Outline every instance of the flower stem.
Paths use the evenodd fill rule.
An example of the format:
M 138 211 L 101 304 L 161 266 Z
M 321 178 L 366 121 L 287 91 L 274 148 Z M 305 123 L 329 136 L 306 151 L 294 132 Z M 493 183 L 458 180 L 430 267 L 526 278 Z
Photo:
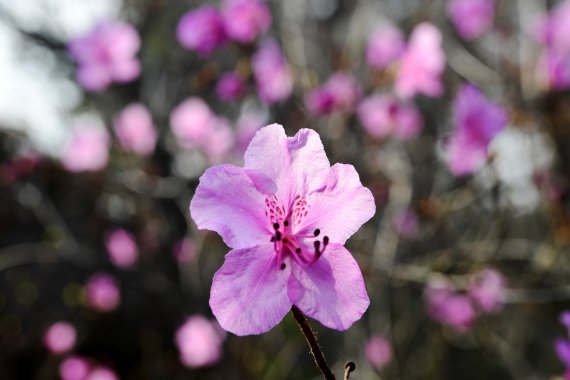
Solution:
M 297 307 L 293 305 L 291 311 L 301 330 L 305 336 L 308 343 L 310 347 L 310 351 L 318 367 L 326 380 L 336 380 L 334 375 L 328 366 L 325 359 L 323 354 L 320 348 L 315 335 L 308 323 L 308 322 L 304 315 Z

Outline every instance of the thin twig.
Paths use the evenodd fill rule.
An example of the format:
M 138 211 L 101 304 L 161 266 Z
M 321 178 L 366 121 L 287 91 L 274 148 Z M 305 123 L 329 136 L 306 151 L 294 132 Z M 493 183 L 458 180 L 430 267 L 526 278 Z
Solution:
M 318 367 L 326 380 L 336 380 L 334 375 L 328 366 L 325 359 L 323 354 L 320 348 L 315 335 L 308 323 L 304 315 L 296 306 L 292 306 L 291 311 L 294 317 L 306 338 L 307 341 L 310 347 L 310 351 Z
M 354 362 L 350 361 L 345 364 L 345 367 L 344 380 L 349 380 L 350 376 L 350 372 L 351 374 L 356 368 L 356 366 Z

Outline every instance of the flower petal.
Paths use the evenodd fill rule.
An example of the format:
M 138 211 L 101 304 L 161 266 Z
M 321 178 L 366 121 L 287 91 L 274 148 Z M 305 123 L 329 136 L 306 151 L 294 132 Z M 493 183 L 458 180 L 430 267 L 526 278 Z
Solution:
M 210 298 L 210 306 L 220 325 L 226 330 L 240 336 L 255 334 L 260 334 L 269 330 L 279 323 L 291 308 L 292 305 L 287 294 L 287 282 L 290 275 L 290 264 L 281 270 L 277 262 L 277 257 L 271 244 L 265 244 L 260 246 L 246 249 L 232 250 L 226 255 L 224 264 L 214 276 Z
M 348 250 L 339 244 L 329 244 L 323 255 L 313 266 L 306 268 L 294 265 L 288 283 L 288 293 L 290 301 L 309 317 L 316 319 L 329 328 L 340 330 L 347 330 L 355 321 L 359 320 L 368 307 L 369 300 L 360 268 Z
M 369 190 L 361 184 L 358 174 L 352 165 L 344 164 L 335 164 L 330 170 L 329 174 L 324 182 L 325 185 L 321 192 L 315 193 L 309 201 L 310 205 L 308 214 L 299 228 L 298 234 L 309 234 L 318 228 L 323 236 L 328 236 L 331 242 L 342 244 L 374 215 L 376 209 L 373 196 Z
M 195 194 L 190 204 L 190 213 L 198 228 L 211 230 L 219 233 L 226 244 L 232 248 L 246 248 L 255 246 L 259 244 L 268 242 L 272 233 L 271 227 L 265 214 L 265 196 L 258 191 L 251 179 L 243 169 L 232 165 L 225 164 L 215 166 L 205 171 L 201 178 Z
M 330 168 L 330 164 L 327 158 L 319 136 L 316 132 L 310 129 L 302 129 L 293 137 L 287 137 L 282 125 L 274 124 L 259 130 L 251 142 L 245 154 L 245 169 L 251 169 L 259 171 L 271 179 L 277 186 L 279 198 L 286 203 L 290 202 L 296 194 L 304 195 L 316 190 L 321 186 Z

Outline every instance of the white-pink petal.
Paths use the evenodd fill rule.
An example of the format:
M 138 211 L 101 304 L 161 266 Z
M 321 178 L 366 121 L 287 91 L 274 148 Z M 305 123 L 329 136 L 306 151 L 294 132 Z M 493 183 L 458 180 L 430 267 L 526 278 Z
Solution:
M 331 167 L 329 174 L 324 182 L 323 190 L 311 196 L 309 211 L 307 217 L 299 227 L 299 234 L 309 234 L 316 229 L 320 229 L 322 236 L 328 236 L 331 242 L 342 244 L 351 236 L 367 221 L 374 215 L 376 209 L 372 192 L 361 184 L 358 174 L 353 166 L 348 164 L 336 164 Z
M 261 334 L 271 329 L 279 323 L 291 308 L 291 303 L 287 294 L 287 284 L 291 271 L 291 264 L 282 269 L 279 264 L 272 244 L 267 243 L 261 246 L 245 249 L 234 249 L 227 254 L 223 265 L 216 273 L 213 280 L 210 298 L 210 306 L 221 327 L 226 330 L 240 336 L 246 335 Z M 284 263 L 290 263 L 289 259 Z
M 360 268 L 348 250 L 339 244 L 329 244 L 323 255 L 313 266 L 306 268 L 295 265 L 292 270 L 288 285 L 288 293 L 290 301 L 300 309 L 306 315 L 317 320 L 327 327 L 338 330 L 347 330 L 355 321 L 359 320 L 370 304 Z
M 228 246 L 235 248 L 248 248 L 263 243 L 268 243 L 272 234 L 271 226 L 268 219 L 265 215 L 265 196 L 257 190 L 252 180 L 243 168 L 227 164 L 215 166 L 207 170 L 200 178 L 200 183 L 190 204 L 190 215 L 196 223 L 199 229 L 205 229 L 217 232 Z
M 313 129 L 301 129 L 294 137 L 287 137 L 283 127 L 277 124 L 273 124 L 259 130 L 252 140 L 245 154 L 245 169 L 258 171 L 274 181 L 277 187 L 279 199 L 283 202 L 287 203 L 291 201 L 295 195 L 303 195 L 311 193 L 321 187 L 330 167 L 328 160 L 319 136 Z M 290 205 L 284 204 L 286 208 Z

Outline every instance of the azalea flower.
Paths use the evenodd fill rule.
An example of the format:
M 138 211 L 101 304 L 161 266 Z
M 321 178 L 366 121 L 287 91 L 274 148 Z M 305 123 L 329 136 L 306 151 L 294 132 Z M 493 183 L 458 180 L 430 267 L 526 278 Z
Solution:
M 367 342 L 365 346 L 365 354 L 368 361 L 373 367 L 377 369 L 381 369 L 385 367 L 392 359 L 393 354 L 391 344 L 382 336 L 372 336 Z
M 503 108 L 487 99 L 478 89 L 471 85 L 463 85 L 455 97 L 453 105 L 455 130 L 449 142 L 446 155 L 449 168 L 454 175 L 464 175 L 473 173 L 482 167 L 488 157 L 488 145 L 495 136 L 505 128 L 508 120 L 507 114 Z
M 56 355 L 65 353 L 71 350 L 75 344 L 77 336 L 77 332 L 73 325 L 65 321 L 60 321 L 51 325 L 46 331 L 44 335 L 44 344 L 52 354 Z
M 272 104 L 286 99 L 291 95 L 293 88 L 293 77 L 288 64 L 279 46 L 275 41 L 269 39 L 262 42 L 257 52 L 253 55 L 251 63 L 254 76 L 256 81 L 258 94 L 261 100 L 267 104 Z
M 403 34 L 397 27 L 389 24 L 383 24 L 375 29 L 369 38 L 366 50 L 366 61 L 369 66 L 375 69 L 381 70 L 387 67 L 399 58 L 405 50 L 406 44 Z
M 229 37 L 237 42 L 246 44 L 251 43 L 260 35 L 268 30 L 271 24 L 272 19 L 270 11 L 268 7 L 263 1 L 257 0 L 227 0 L 222 3 L 222 11 L 225 29 Z
M 409 40 L 407 48 L 400 61 L 400 66 L 395 83 L 395 91 L 397 95 L 405 99 L 410 98 L 417 94 L 421 94 L 432 97 L 437 97 L 443 94 L 444 88 L 442 78 L 445 69 L 446 61 L 445 53 L 442 47 L 442 37 L 441 33 L 437 27 L 430 23 L 424 22 L 416 26 L 412 32 Z
M 120 112 L 113 120 L 113 126 L 115 133 L 122 148 L 126 151 L 132 152 L 141 156 L 146 156 L 154 151 L 158 135 L 155 125 L 153 124 L 152 117 L 149 111 L 143 104 L 137 103 L 131 103 Z
M 478 37 L 487 31 L 492 25 L 495 12 L 495 0 L 450 0 L 447 5 L 447 13 L 462 39 L 472 40 Z
M 308 109 L 313 115 L 318 116 L 329 114 L 335 111 L 342 112 L 347 112 L 352 111 L 362 92 L 360 85 L 356 81 L 353 76 L 346 72 L 336 72 L 321 86 L 314 89 L 307 94 L 305 101 Z
M 212 167 L 203 174 L 190 206 L 190 212 L 199 229 L 207 229 L 217 232 L 232 250 L 227 254 L 223 265 L 214 276 L 210 299 L 210 306 L 221 327 L 237 335 L 261 334 L 276 326 L 294 305 L 307 315 L 334 329 L 345 330 L 361 317 L 370 304 L 361 271 L 349 251 L 343 246 L 347 239 L 375 214 L 375 204 L 371 192 L 361 184 L 358 174 L 352 165 L 336 164 L 331 167 L 318 134 L 311 129 L 302 129 L 293 137 L 287 137 L 281 125 L 273 124 L 258 131 L 245 153 L 243 168 L 227 164 Z
M 211 321 L 199 315 L 193 315 L 187 319 L 181 327 L 177 330 L 175 339 L 180 355 L 180 359 L 183 364 L 190 368 L 196 368 L 213 365 L 220 360 L 223 352 L 222 345 L 226 334 L 221 330 L 215 321 Z
M 202 56 L 208 56 L 227 41 L 227 37 L 222 16 L 218 9 L 210 5 L 204 5 L 196 9 L 189 11 L 182 16 L 177 26 L 176 33 L 177 39 L 181 45 L 188 49 L 193 50 Z
M 129 24 L 119 21 L 106 21 L 99 24 L 87 34 L 71 41 L 68 45 L 68 51 L 78 64 L 76 76 L 82 87 L 90 91 L 101 91 L 108 87 L 112 82 L 123 83 L 132 81 L 138 77 L 141 70 L 140 63 L 136 56 L 141 44 L 140 37 L 135 28 Z

